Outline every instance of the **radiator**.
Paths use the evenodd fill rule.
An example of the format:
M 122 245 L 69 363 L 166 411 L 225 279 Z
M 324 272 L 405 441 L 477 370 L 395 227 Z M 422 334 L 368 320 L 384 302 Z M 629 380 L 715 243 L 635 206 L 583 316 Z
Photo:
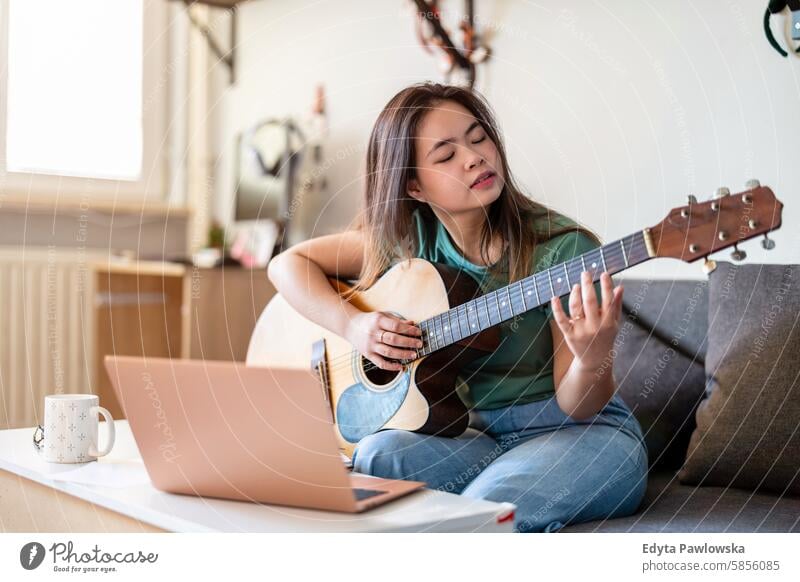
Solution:
M 90 262 L 106 257 L 107 253 L 57 249 L 53 247 L 0 247 L 0 396 L 0 429 L 32 426 L 43 422 L 44 395 L 62 393 L 91 393 L 94 365 L 94 316 L 91 301 L 93 295 Z

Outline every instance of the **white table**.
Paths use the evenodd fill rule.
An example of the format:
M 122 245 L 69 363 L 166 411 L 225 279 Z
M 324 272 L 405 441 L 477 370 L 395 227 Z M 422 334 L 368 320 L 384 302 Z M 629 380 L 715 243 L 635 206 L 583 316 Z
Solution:
M 515 505 L 471 499 L 440 491 L 425 489 L 360 514 L 350 514 L 171 494 L 155 489 L 150 483 L 141 457 L 126 420 L 116 420 L 116 444 L 110 454 L 93 463 L 83 464 L 59 464 L 42 461 L 32 443 L 33 428 L 0 431 L 0 528 L 7 531 L 138 531 L 208 532 L 417 532 L 512 531 Z M 62 480 L 65 472 L 92 464 L 93 477 L 81 477 L 84 482 Z M 105 442 L 105 428 L 101 422 L 101 442 Z

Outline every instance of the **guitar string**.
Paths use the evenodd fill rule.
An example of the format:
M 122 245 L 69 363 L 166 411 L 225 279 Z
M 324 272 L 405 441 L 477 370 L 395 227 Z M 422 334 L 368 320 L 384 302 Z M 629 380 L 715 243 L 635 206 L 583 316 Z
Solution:
M 354 349 L 349 352 L 336 357 L 332 360 L 328 366 L 328 371 L 338 371 L 343 369 L 352 365 L 352 359 L 354 354 L 361 354 L 356 350 Z M 609 253 L 604 252 L 602 256 L 605 260 L 606 264 L 611 261 L 621 258 L 625 259 L 625 263 L 629 261 L 628 257 L 633 250 L 633 244 L 629 247 L 627 251 L 623 252 L 622 248 L 617 248 L 618 245 L 614 243 L 609 243 L 615 247 L 611 249 Z M 587 254 L 598 253 L 599 248 L 598 249 L 579 256 L 544 270 L 539 271 L 528 277 L 535 277 L 547 272 L 549 270 L 551 271 L 558 268 L 566 263 L 574 260 L 586 255 Z M 363 371 L 368 372 L 374 369 L 379 368 L 379 366 L 371 362 L 366 356 L 361 356 L 367 359 L 367 364 L 363 366 Z M 512 287 L 516 285 L 520 285 L 521 280 L 512 283 L 503 287 Z M 424 356 L 419 356 L 411 360 L 408 365 L 412 362 Z M 445 338 L 443 332 L 439 335 L 447 342 L 446 336 Z M 499 323 L 488 326 L 489 327 L 479 330 L 482 331 L 495 325 L 499 325 Z M 423 347 L 414 351 L 418 351 L 426 349 L 426 347 L 424 344 Z M 464 339 L 465 337 L 469 337 L 475 334 L 470 334 L 459 339 Z M 451 344 L 461 340 L 456 340 L 453 342 L 448 342 L 450 346 Z M 397 370 L 387 370 L 387 372 L 397 372 Z M 427 348 L 430 346 L 430 339 L 429 339 Z M 571 291 L 570 287 L 570 291 L 563 295 L 568 295 Z M 536 307 L 541 307 L 546 304 L 542 304 Z M 490 292 L 483 295 L 482 297 L 493 292 Z M 383 356 L 384 358 L 393 359 L 389 357 Z M 439 348 L 432 350 L 437 352 Z M 455 316 L 458 318 L 461 316 L 457 315 Z M 627 269 L 629 267 L 624 267 L 626 268 L 621 270 Z M 509 296 L 511 290 L 509 288 Z M 428 331 L 427 327 L 424 331 Z M 601 256 L 598 254 L 598 259 Z M 435 317 L 442 314 L 437 314 Z M 456 309 L 455 307 L 450 309 Z M 432 317 L 427 319 L 433 319 Z M 402 349 L 401 347 L 396 349 Z M 410 336 L 413 337 L 418 337 L 416 336 Z M 480 297 L 475 299 L 480 299 Z M 478 332 L 474 332 L 477 334 Z M 430 337 L 430 333 L 428 337 Z
M 338 371 L 346 367 L 350 367 L 352 364 L 352 359 L 354 354 L 362 355 L 356 350 L 351 350 L 350 352 L 337 357 L 333 359 L 328 367 L 328 371 Z M 615 248 L 611 250 L 609 254 L 603 253 L 603 256 L 607 264 L 610 260 L 619 259 L 620 257 L 627 258 L 628 255 L 633 248 L 632 244 L 627 253 L 623 253 L 622 249 L 617 249 L 615 244 Z M 375 364 L 365 356 L 361 356 L 367 359 L 367 363 L 363 367 L 363 372 L 368 372 L 377 368 L 379 368 L 379 366 Z M 561 265 L 567 262 L 574 260 L 574 258 L 569 261 L 565 261 L 565 262 L 545 270 L 537 271 L 539 272 L 534 273 L 534 276 L 537 276 L 543 273 L 545 273 L 549 270 L 557 269 Z M 449 343 L 445 336 L 443 330 L 439 337 L 445 340 L 444 341 L 450 345 L 461 340 L 455 340 Z M 508 285 L 503 287 L 511 287 L 520 283 L 520 281 L 516 281 Z M 499 324 L 500 322 L 496 323 L 498 324 L 493 324 L 483 329 L 488 329 L 488 327 L 492 327 Z M 420 358 L 418 357 L 411 360 L 408 365 Z M 470 334 L 459 339 L 464 339 L 464 337 L 469 337 L 475 334 Z M 585 254 L 591 254 L 598 251 L 590 251 Z M 435 348 L 431 353 L 436 351 L 443 348 Z M 387 370 L 387 372 L 397 372 L 397 370 Z M 424 345 L 423 348 L 419 348 L 417 351 L 426 349 Z M 442 314 L 436 314 L 438 315 L 433 317 L 436 317 Z M 536 307 L 540 307 L 544 305 L 544 304 L 541 305 Z M 582 255 L 580 255 L 575 258 L 578 258 Z M 489 294 L 487 292 L 484 296 Z M 458 314 L 456 317 L 460 317 Z M 614 244 L 613 242 L 609 244 Z M 427 319 L 432 319 L 431 317 Z M 478 331 L 474 333 L 479 333 Z M 416 337 L 415 335 L 411 337 Z M 430 355 L 429 353 L 425 355 Z M 387 357 L 386 355 L 382 357 Z M 387 359 L 392 359 L 391 357 Z M 563 294 L 567 295 L 568 293 Z M 430 342 L 428 345 L 430 346 Z M 488 292 L 491 293 L 493 292 Z M 456 308 L 451 308 L 454 309 Z M 536 308 L 531 308 L 534 309 Z M 447 312 L 442 312 L 445 313 Z M 426 330 L 427 332 L 427 327 Z M 435 336 L 436 338 L 436 333 Z M 445 347 L 447 346 L 442 346 Z
M 345 367 L 350 367 L 352 364 L 353 353 L 354 354 L 358 353 L 357 350 L 351 350 L 349 354 L 337 357 L 331 364 L 328 368 L 329 371 L 338 371 Z M 608 262 L 618 259 L 622 256 L 627 263 L 627 256 L 633 248 L 631 246 L 628 253 L 623 253 L 621 249 L 619 251 L 612 249 L 613 250 L 606 255 L 605 251 L 600 258 Z M 364 372 L 368 372 L 375 369 L 380 367 L 365 357 L 367 359 L 367 363 L 363 367 Z M 448 343 L 449 346 L 456 342 L 465 337 L 469 337 L 475 334 L 471 334 Z M 519 281 L 515 281 L 515 282 L 503 287 L 510 287 L 520 283 Z M 564 263 L 560 263 L 554 267 L 550 267 L 550 270 L 556 269 L 560 266 L 565 264 Z M 446 342 L 447 340 L 443 331 L 442 332 L 441 336 Z M 536 276 L 547 271 L 543 271 L 545 270 L 535 273 Z M 409 361 L 409 364 L 420 358 L 418 357 Z M 591 251 L 586 254 L 591 254 L 597 251 Z M 456 318 L 460 318 L 460 315 L 456 314 Z M 491 327 L 499 324 L 493 324 L 488 327 Z M 391 372 L 396 370 L 387 370 L 387 372 Z M 498 310 L 498 314 L 502 317 L 502 315 Z M 433 350 L 438 352 L 438 349 Z M 523 289 L 520 287 L 520 291 Z M 509 291 L 509 297 L 510 295 L 510 289 Z M 563 294 L 567 296 L 567 293 Z M 536 307 L 540 307 L 540 305 Z M 423 349 L 425 349 L 423 345 Z

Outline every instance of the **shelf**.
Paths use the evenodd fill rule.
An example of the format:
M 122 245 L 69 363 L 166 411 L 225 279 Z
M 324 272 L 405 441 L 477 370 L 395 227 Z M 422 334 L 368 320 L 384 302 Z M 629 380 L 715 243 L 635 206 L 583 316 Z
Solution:
M 189 217 L 192 213 L 192 209 L 186 206 L 171 205 L 160 201 L 146 201 L 139 199 L 127 199 L 123 198 L 116 200 L 97 198 L 92 198 L 87 204 L 87 200 L 76 196 L 29 196 L 25 194 L 8 194 L 3 200 L 0 212 L 9 211 L 32 213 L 53 213 L 66 214 L 72 212 L 84 215 L 87 211 L 98 213 L 119 215 L 124 214 L 139 214 L 143 216 L 161 215 L 175 217 Z
M 187 14 L 192 24 L 206 39 L 211 50 L 219 60 L 223 62 L 229 69 L 231 84 L 235 83 L 236 75 L 237 18 L 238 5 L 249 0 L 182 0 L 187 9 Z M 192 4 L 200 4 L 228 10 L 230 19 L 230 48 L 226 51 L 222 47 L 213 34 L 211 29 L 204 23 L 198 21 L 192 13 L 191 8 Z
M 237 5 L 243 3 L 249 0 L 196 0 L 192 2 L 184 0 L 185 3 L 190 3 L 203 4 L 221 8 L 231 9 Z

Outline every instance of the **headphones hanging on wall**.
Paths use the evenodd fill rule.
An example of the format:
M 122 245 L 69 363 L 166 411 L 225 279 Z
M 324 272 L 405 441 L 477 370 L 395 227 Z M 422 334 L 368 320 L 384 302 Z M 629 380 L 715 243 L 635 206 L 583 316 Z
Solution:
M 763 21 L 765 34 L 771 46 L 780 54 L 784 57 L 788 57 L 788 53 L 780 46 L 772 33 L 770 25 L 770 20 L 772 15 L 782 12 L 788 5 L 792 14 L 792 38 L 796 40 L 800 40 L 800 0 L 770 0 L 767 8 L 765 12 Z M 800 46 L 794 51 L 800 54 Z

